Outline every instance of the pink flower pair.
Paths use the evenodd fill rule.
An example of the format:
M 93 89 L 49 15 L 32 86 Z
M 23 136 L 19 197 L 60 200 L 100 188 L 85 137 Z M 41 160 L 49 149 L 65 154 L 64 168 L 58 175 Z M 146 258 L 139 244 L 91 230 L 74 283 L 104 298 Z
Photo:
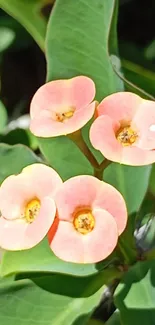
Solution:
M 104 157 L 112 161 L 118 162 L 129 165 L 146 165 L 155 162 L 155 102 L 146 100 L 130 92 L 122 92 L 113 94 L 104 99 L 97 107 L 97 102 L 93 101 L 95 94 L 95 86 L 93 82 L 90 78 L 83 76 L 79 76 L 68 80 L 59 80 L 50 82 L 42 86 L 36 93 L 33 98 L 30 111 L 31 119 L 30 129 L 36 136 L 45 137 L 50 137 L 70 134 L 80 129 L 95 115 L 95 120 L 92 125 L 90 131 L 90 138 L 92 145 L 104 155 Z
M 74 177 L 63 183 L 58 174 L 51 168 L 41 164 L 34 164 L 27 167 L 18 175 L 9 176 L 2 184 L 0 190 L 0 204 L 1 208 L 0 227 L 0 247 L 10 250 L 17 250 L 28 249 L 38 244 L 48 233 L 49 243 L 52 250 L 58 257 L 66 261 L 81 263 L 90 263 L 97 262 L 107 257 L 114 249 L 117 243 L 118 237 L 125 228 L 127 220 L 127 215 L 126 206 L 123 197 L 116 189 L 92 176 L 80 176 Z

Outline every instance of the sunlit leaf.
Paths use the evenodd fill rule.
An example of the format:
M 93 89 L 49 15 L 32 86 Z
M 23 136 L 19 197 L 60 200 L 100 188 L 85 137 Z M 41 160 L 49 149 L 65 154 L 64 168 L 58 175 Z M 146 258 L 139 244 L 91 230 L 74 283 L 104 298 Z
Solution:
M 0 8 L 4 9 L 5 11 L 16 19 L 24 26 L 41 48 L 42 49 L 44 49 L 44 42 L 46 30 L 46 21 L 42 14 L 41 9 L 43 2 L 42 0 L 30 0 L 26 1 L 16 0 L 0 0 Z
M 146 193 L 148 187 L 150 174 L 151 172 L 151 166 L 145 166 L 135 167 L 122 165 L 120 164 L 112 163 L 105 171 L 104 176 L 104 180 L 106 181 L 115 187 L 121 192 L 124 197 L 127 204 L 128 211 L 130 214 L 134 212 L 138 211 Z
M 29 250 L 19 251 L 16 252 L 6 251 L 3 256 L 0 271 L 0 275 L 4 276 L 15 273 L 41 272 L 56 273 L 60 273 L 73 275 L 80 276 L 86 276 L 98 273 L 100 271 L 104 272 L 105 283 L 107 280 L 107 276 L 109 277 L 118 276 L 120 272 L 116 269 L 111 268 L 110 270 L 106 269 L 103 271 L 104 268 L 109 265 L 110 261 L 106 260 L 102 262 L 95 264 L 81 264 L 71 263 L 65 262 L 56 257 L 51 250 L 48 243 L 46 237 L 43 241 L 33 248 Z
M 129 325 L 139 325 L 143 324 L 152 325 L 154 324 L 155 314 L 155 307 L 154 303 L 155 299 L 155 261 L 148 261 L 144 262 L 139 262 L 131 268 L 125 275 L 122 281 L 118 286 L 115 292 L 115 303 L 117 307 L 120 311 L 121 320 L 122 324 Z
M 77 1 L 67 0 L 57 0 L 52 12 L 48 25 L 46 42 L 47 54 L 47 80 L 73 77 L 77 75 L 86 75 L 92 78 L 95 82 L 97 90 L 97 99 L 100 100 L 107 95 L 123 88 L 122 83 L 119 77 L 115 74 L 110 61 L 108 50 L 108 44 L 110 32 L 116 35 L 116 17 L 116 0 L 110 0 L 106 1 L 98 0 L 93 1 L 87 0 L 81 0 Z M 115 43 L 113 47 L 117 45 L 115 38 L 110 39 Z M 113 31 L 110 30 L 111 24 Z
M 4 282 L 0 282 L 0 323 L 6 325 L 13 325 L 18 324 L 23 325 L 27 324 L 42 325 L 84 325 L 92 313 L 94 309 L 98 304 L 101 298 L 104 288 L 104 283 L 101 273 L 100 276 L 85 278 L 80 278 L 56 275 L 40 277 L 29 280 L 21 280 L 10 283 Z
M 8 176 L 12 174 L 15 174 L 20 173 L 23 168 L 30 164 L 38 162 L 39 160 L 37 157 L 30 149 L 23 145 L 18 145 L 12 146 L 5 144 L 0 144 L 0 183 Z

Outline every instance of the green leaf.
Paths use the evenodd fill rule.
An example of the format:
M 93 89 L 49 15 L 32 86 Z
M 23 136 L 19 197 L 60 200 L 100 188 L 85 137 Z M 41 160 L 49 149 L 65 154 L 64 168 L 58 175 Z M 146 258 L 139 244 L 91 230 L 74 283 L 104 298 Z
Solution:
M 10 283 L 0 283 L 0 323 L 6 325 L 32 325 L 46 325 L 84 325 L 92 313 L 95 307 L 99 304 L 104 288 L 102 275 L 94 277 L 82 278 L 76 278 L 65 276 L 54 275 L 52 276 L 47 276 L 31 279 L 21 280 Z
M 94 319 L 90 319 L 87 324 L 88 325 L 101 325 L 106 324 L 102 322 Z
M 117 309 L 105 324 L 108 325 L 121 325 L 120 318 L 120 314 L 118 310 Z
M 135 84 L 139 87 L 153 96 L 154 96 L 155 92 L 155 84 L 154 82 L 155 78 L 155 74 L 152 70 L 148 70 L 142 66 L 129 61 L 124 59 L 122 62 L 123 70 L 126 78 Z M 143 96 L 141 93 L 140 96 L 141 94 L 143 98 Z M 135 91 L 136 93 L 136 88 Z
M 19 138 L 20 140 L 20 144 L 23 144 L 33 149 L 34 150 L 36 150 L 38 146 L 37 139 L 28 129 L 23 129 L 18 128 L 14 129 L 5 134 L 1 135 L 0 136 L 0 142 L 2 142 L 11 145 L 19 144 Z
M 93 170 L 89 162 L 86 158 L 81 152 L 78 148 L 70 139 L 65 136 L 61 136 L 61 137 L 45 139 L 41 138 L 38 139 L 40 147 L 41 150 L 50 165 L 59 173 L 63 180 L 65 180 L 71 177 L 76 176 L 82 174 L 92 174 Z
M 26 131 L 27 130 L 21 129 L 14 129 L 7 133 L 0 136 L 0 142 L 1 142 L 11 145 L 19 144 L 19 138 L 20 140 L 20 144 L 23 144 L 27 146 L 30 146 L 30 143 L 28 135 Z
M 145 49 L 145 57 L 149 60 L 154 60 L 155 56 L 155 40 L 154 40 L 148 45 L 147 46 Z
M 81 276 L 86 276 L 94 274 L 100 271 L 104 272 L 105 282 L 109 276 L 118 276 L 119 272 L 117 270 L 111 269 L 111 271 L 107 270 L 103 270 L 109 263 L 108 261 L 104 261 L 96 264 L 80 264 L 64 262 L 55 256 L 49 246 L 46 237 L 42 242 L 30 250 L 18 251 L 16 252 L 6 251 L 3 256 L 0 271 L 1 276 L 7 276 L 14 273 L 37 272 L 48 272 L 68 274 L 72 275 Z
M 97 99 L 99 100 L 111 93 L 122 89 L 122 83 L 115 73 L 112 67 L 109 56 L 108 49 L 109 34 L 113 32 L 115 36 L 116 22 L 116 17 L 114 17 L 117 13 L 115 0 L 110 0 L 106 1 L 100 0 L 81 0 L 77 1 L 69 0 L 57 0 L 52 12 L 47 29 L 46 46 L 47 68 L 47 81 L 51 80 L 65 78 L 70 78 L 79 75 L 86 75 L 92 78 L 96 84 L 97 94 Z M 117 45 L 113 38 L 110 39 L 114 41 L 113 47 Z M 112 25 L 113 31 L 110 31 Z
M 37 157 L 30 149 L 23 145 L 16 145 L 12 146 L 5 144 L 0 144 L 0 184 L 7 177 L 12 174 L 15 174 L 20 173 L 22 169 L 28 165 L 38 162 L 39 160 Z
M 131 214 L 128 220 L 127 226 L 125 230 L 122 234 L 118 239 L 118 244 L 116 250 L 116 254 L 121 257 L 120 258 L 122 262 L 122 264 L 129 265 L 133 265 L 137 260 L 137 252 L 136 241 L 134 235 L 135 228 L 136 226 L 135 224 L 136 214 Z
M 115 298 L 115 305 L 119 308 L 122 322 L 122 324 L 129 325 L 139 325 L 143 324 L 152 325 L 154 324 L 155 316 L 155 303 L 154 305 L 155 297 L 155 261 L 149 261 L 145 262 L 139 262 L 130 269 L 125 275 L 122 281 L 118 286 L 114 294 Z
M 149 190 L 154 196 L 155 194 L 155 164 L 153 164 L 151 172 L 150 180 L 149 185 Z
M 9 28 L 5 27 L 0 27 L 0 52 L 2 52 L 8 48 L 12 43 L 15 37 L 15 35 L 14 31 Z
M 44 49 L 44 44 L 46 29 L 46 22 L 41 12 L 41 8 L 43 4 L 43 0 L 20 1 L 22 0 L 0 0 L 0 8 L 4 9 L 5 11 L 16 19 L 24 26 L 41 48 L 43 51 Z
M 1 261 L 3 253 L 3 249 L 0 248 L 0 264 L 1 262 Z
M 0 102 L 0 133 L 2 132 L 7 122 L 7 117 L 8 119 L 7 115 L 7 111 L 5 107 L 1 101 Z
M 10 45 L 8 44 L 11 51 L 17 50 L 18 51 L 22 49 L 32 45 L 33 40 L 30 35 L 25 29 L 19 22 L 9 15 L 4 15 L 6 14 L 2 15 L 1 14 L 0 25 L 0 29 L 4 29 L 3 28 L 11 32 L 12 35 L 14 35 L 14 37 Z M 11 42 L 11 38 L 10 36 L 10 40 Z
M 113 163 L 105 170 L 104 175 L 104 180 L 112 185 L 118 189 L 122 194 L 123 195 L 126 202 L 129 214 L 138 211 L 146 193 L 148 187 L 150 174 L 151 172 L 151 166 L 145 166 L 137 167 L 127 166 L 115 163 Z

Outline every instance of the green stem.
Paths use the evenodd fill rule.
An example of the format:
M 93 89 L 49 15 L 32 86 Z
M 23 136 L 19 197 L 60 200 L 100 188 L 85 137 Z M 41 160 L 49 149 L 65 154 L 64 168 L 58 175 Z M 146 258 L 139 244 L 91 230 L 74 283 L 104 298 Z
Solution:
M 125 241 L 123 240 L 119 237 L 118 246 L 117 244 L 118 250 L 119 250 L 121 254 L 123 259 L 123 263 L 127 265 L 131 265 L 135 262 L 136 258 L 135 252 L 133 252 L 131 247 L 128 247 L 127 243 L 123 242 Z
M 95 169 L 94 167 L 94 176 L 100 180 L 103 180 L 103 169 Z
M 120 242 L 119 240 L 118 244 L 118 248 L 123 258 L 123 264 L 125 261 L 125 264 L 129 264 L 130 260 L 127 254 L 126 253 L 126 252 L 123 246 Z
M 68 135 L 68 136 L 78 147 L 81 151 L 86 157 L 94 168 L 94 176 L 101 180 L 103 179 L 103 172 L 111 163 L 112 162 L 105 158 L 103 162 L 100 164 L 99 164 L 94 156 L 88 147 L 84 140 L 82 136 L 81 130 L 79 130 L 73 133 Z
M 105 158 L 103 162 L 99 165 L 99 168 L 95 169 L 94 167 L 94 176 L 98 178 L 99 180 L 103 180 L 103 176 L 104 170 L 111 164 L 111 160 L 110 162 L 109 160 Z
M 79 148 L 83 153 L 89 161 L 91 164 L 96 170 L 99 169 L 99 165 L 97 161 L 88 147 L 83 139 L 81 132 L 81 130 L 78 131 L 67 136 L 79 147 Z
M 99 168 L 103 170 L 104 171 L 112 162 L 113 161 L 109 161 L 109 160 L 105 158 L 101 164 L 100 164 Z

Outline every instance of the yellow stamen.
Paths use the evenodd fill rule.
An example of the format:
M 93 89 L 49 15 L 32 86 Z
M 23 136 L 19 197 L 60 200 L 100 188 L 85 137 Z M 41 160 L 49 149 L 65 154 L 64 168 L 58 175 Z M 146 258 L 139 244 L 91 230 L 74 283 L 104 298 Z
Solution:
M 73 116 L 75 109 L 72 107 L 67 108 L 65 109 L 64 107 L 63 111 L 57 112 L 56 111 L 55 117 L 56 121 L 61 122 L 63 122 L 69 119 Z
M 86 209 L 85 209 L 76 213 L 75 218 L 74 216 L 73 224 L 76 230 L 80 233 L 85 235 L 86 234 L 90 232 L 94 229 L 95 224 L 95 220 L 93 215 L 92 214 L 90 210 Z
M 124 146 L 130 146 L 137 140 L 138 136 L 137 132 L 136 132 L 129 126 L 125 126 L 127 127 L 121 127 L 118 131 L 116 135 L 117 140 Z
M 73 116 L 74 112 L 75 111 L 69 111 L 63 114 L 61 114 L 67 118 L 69 118 Z
M 24 214 L 25 218 L 28 223 L 32 223 L 34 221 L 38 214 L 40 209 L 40 201 L 38 199 L 35 199 L 31 200 L 31 201 L 26 204 L 28 205 L 26 205 Z

